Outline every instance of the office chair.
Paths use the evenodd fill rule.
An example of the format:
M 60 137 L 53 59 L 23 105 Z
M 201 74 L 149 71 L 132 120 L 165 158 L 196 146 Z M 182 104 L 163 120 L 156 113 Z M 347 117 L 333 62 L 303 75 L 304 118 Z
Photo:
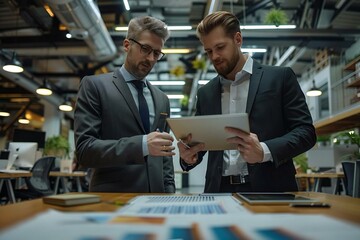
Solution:
M 353 161 L 342 161 L 341 163 L 345 177 L 344 182 L 345 187 L 345 191 L 346 195 L 351 196 L 353 196 L 353 191 L 354 181 L 355 173 L 354 175 L 355 169 L 355 162 Z
M 357 159 L 355 163 L 354 177 L 353 186 L 353 197 L 355 197 L 359 198 L 360 196 L 360 159 Z
M 24 200 L 37 198 L 45 196 L 54 194 L 50 183 L 49 174 L 53 167 L 55 161 L 55 157 L 43 157 L 36 161 L 34 165 L 31 170 L 32 174 L 31 178 L 26 178 L 25 181 L 28 189 L 21 189 L 15 191 L 15 197 Z

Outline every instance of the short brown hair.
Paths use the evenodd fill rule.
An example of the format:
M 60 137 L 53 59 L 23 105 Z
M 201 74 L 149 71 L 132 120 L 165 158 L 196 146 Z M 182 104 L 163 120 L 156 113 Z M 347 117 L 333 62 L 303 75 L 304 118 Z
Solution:
M 203 36 L 208 34 L 209 33 L 214 29 L 219 26 L 223 27 L 225 32 L 227 36 L 232 37 L 237 33 L 235 32 L 241 32 L 240 28 L 240 24 L 236 16 L 233 14 L 229 12 L 223 11 L 218 11 L 213 13 L 212 13 L 207 16 L 201 21 L 197 27 L 196 34 L 199 39 Z
M 162 21 L 153 17 L 147 16 L 143 16 L 145 17 L 139 17 L 131 19 L 128 25 L 127 39 L 138 39 L 139 35 L 144 31 L 149 31 L 153 33 L 165 41 L 169 38 L 170 34 L 166 24 Z

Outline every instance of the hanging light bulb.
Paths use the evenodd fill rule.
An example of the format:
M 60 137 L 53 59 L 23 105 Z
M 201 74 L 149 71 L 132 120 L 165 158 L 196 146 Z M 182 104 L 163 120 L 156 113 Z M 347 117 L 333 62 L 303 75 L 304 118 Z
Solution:
M 24 124 L 29 124 L 30 122 L 30 120 L 26 118 L 25 114 L 24 116 L 21 116 L 18 120 L 19 123 Z
M 315 80 L 311 81 L 313 82 L 313 85 L 311 89 L 307 91 L 306 95 L 312 97 L 320 96 L 322 93 L 322 91 L 315 86 Z
M 6 117 L 10 116 L 10 113 L 6 111 L 0 111 L 0 117 Z
M 73 110 L 73 108 L 71 103 L 68 99 L 64 99 L 66 100 L 59 106 L 59 110 L 66 112 L 69 112 Z
M 36 89 L 36 93 L 40 95 L 47 96 L 52 95 L 52 91 L 51 88 L 45 78 L 43 80 L 43 84 L 38 88 Z
M 15 51 L 14 50 L 12 57 L 10 61 L 6 62 L 4 66 L 3 65 L 3 70 L 8 71 L 6 72 L 16 73 L 20 73 L 24 71 L 22 65 L 19 60 L 17 60 Z
M 24 69 L 21 63 L 16 57 L 16 53 L 17 52 L 13 51 L 12 57 L 10 61 L 6 62 L 4 66 L 3 65 L 3 70 L 8 72 L 15 73 L 20 73 L 24 71 Z M 16 23 L 15 40 L 15 44 L 17 40 L 18 28 L 18 14 L 16 17 Z

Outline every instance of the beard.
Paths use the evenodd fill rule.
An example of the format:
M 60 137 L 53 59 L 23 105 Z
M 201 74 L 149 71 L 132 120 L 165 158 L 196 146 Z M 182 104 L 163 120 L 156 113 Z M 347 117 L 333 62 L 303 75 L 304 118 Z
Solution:
M 214 67 L 218 73 L 220 75 L 225 77 L 231 73 L 234 70 L 240 59 L 240 57 L 238 51 L 234 51 L 230 59 L 225 59 L 221 58 L 213 62 Z
M 145 78 L 150 72 L 153 66 L 149 61 L 144 60 L 144 61 L 139 62 L 137 65 L 137 73 L 141 75 L 142 78 Z
M 130 50 L 125 61 L 125 66 L 126 64 L 127 69 L 132 75 L 138 79 L 142 79 L 146 77 L 149 74 L 155 63 L 153 63 L 145 58 L 143 58 L 139 57 L 139 54 L 135 54 L 130 48 Z

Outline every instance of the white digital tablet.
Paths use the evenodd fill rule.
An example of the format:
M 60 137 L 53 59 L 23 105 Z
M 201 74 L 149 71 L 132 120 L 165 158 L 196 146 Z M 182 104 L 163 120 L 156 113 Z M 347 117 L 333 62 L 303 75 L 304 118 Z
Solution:
M 251 193 L 240 192 L 235 194 L 240 197 L 243 200 L 252 205 L 260 204 L 264 205 L 283 204 L 305 203 L 311 203 L 318 202 L 318 200 L 302 196 L 298 196 L 294 194 L 290 193 L 273 193 L 275 192 L 267 193 L 257 192 Z
M 189 145 L 191 146 L 198 143 L 205 143 L 205 150 L 223 150 L 236 149 L 236 144 L 231 144 L 226 142 L 226 139 L 235 136 L 225 131 L 225 127 L 232 127 L 240 129 L 245 132 L 250 133 L 249 122 L 247 113 L 239 113 L 237 114 L 211 115 L 194 116 L 190 117 L 174 118 L 167 118 L 167 122 L 169 126 L 174 134 L 177 140 L 185 138 L 188 134 L 192 133 L 192 141 Z

